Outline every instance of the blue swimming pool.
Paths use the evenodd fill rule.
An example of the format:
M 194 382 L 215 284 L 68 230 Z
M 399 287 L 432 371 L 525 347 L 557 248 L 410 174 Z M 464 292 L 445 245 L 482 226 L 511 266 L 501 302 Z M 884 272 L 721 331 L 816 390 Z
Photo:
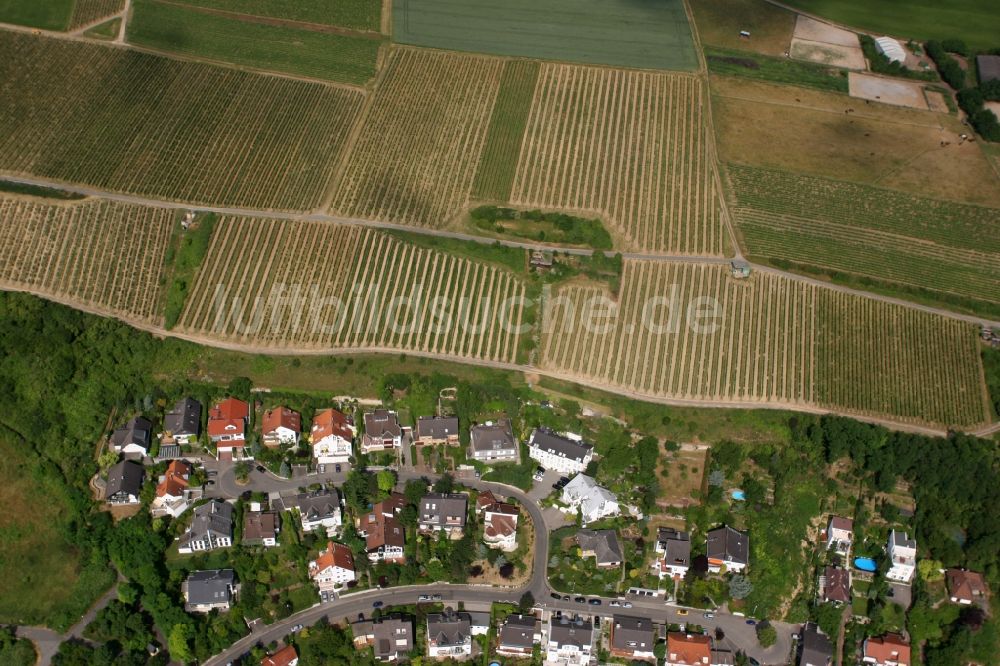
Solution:
M 731 490 L 731 496 L 734 500 L 739 501 L 745 501 L 745 495 L 744 491 L 740 490 Z
M 859 557 L 854 559 L 854 566 L 858 569 L 863 571 L 872 572 L 878 571 L 875 561 L 873 559 L 864 557 Z

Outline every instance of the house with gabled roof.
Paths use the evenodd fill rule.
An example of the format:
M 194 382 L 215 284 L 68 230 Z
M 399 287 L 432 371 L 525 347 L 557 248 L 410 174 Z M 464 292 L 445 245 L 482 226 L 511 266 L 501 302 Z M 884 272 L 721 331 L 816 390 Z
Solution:
M 261 422 L 262 430 L 262 441 L 265 446 L 273 448 L 283 445 L 289 446 L 297 444 L 301 431 L 301 414 L 284 406 L 277 406 L 264 412 Z
M 321 593 L 333 591 L 356 579 L 356 573 L 353 554 L 348 546 L 330 541 L 324 551 L 314 560 L 309 563 L 309 576 L 315 583 Z
M 719 573 L 724 566 L 727 572 L 741 572 L 747 567 L 749 559 L 749 539 L 747 534 L 734 529 L 727 525 L 707 532 L 707 552 L 709 571 Z
M 470 443 L 468 455 L 471 459 L 486 463 L 518 462 L 519 458 L 519 446 L 513 434 L 509 419 L 503 418 L 494 422 L 492 421 L 482 424 L 474 425 L 470 430 Z
M 427 616 L 427 656 L 434 659 L 451 657 L 459 659 L 472 655 L 472 641 L 473 633 L 470 618 L 467 613 L 446 612 L 442 613 L 432 613 Z
M 357 431 L 351 418 L 343 413 L 332 408 L 328 408 L 317 413 L 313 420 L 310 433 L 310 441 L 313 448 L 313 456 L 317 464 L 332 464 L 348 462 L 353 453 L 353 441 Z
M 387 506 L 385 502 L 379 502 L 373 506 L 372 511 L 366 514 L 359 519 L 358 533 L 366 539 L 366 549 L 369 560 L 373 562 L 383 561 L 402 564 L 406 561 L 404 550 L 405 544 L 405 531 L 403 526 L 397 518 L 397 513 L 391 506 Z
M 667 642 L 665 658 L 665 666 L 711 666 L 713 661 L 712 654 L 712 642 L 710 637 L 706 635 L 677 632 L 668 632 L 667 637 Z
M 161 445 L 190 445 L 195 443 L 201 432 L 201 417 L 202 407 L 201 403 L 191 397 L 185 397 L 177 402 L 170 411 L 164 415 L 164 431 L 161 436 Z
M 105 494 L 106 503 L 114 505 L 127 505 L 140 503 L 140 497 L 144 476 L 144 468 L 139 464 L 130 460 L 123 460 L 109 468 Z
M 574 666 L 585 666 L 591 662 L 592 654 L 597 654 L 594 650 L 594 627 L 592 622 L 579 616 L 572 617 L 553 613 L 550 617 L 547 629 L 547 640 L 544 646 L 546 663 Z
M 962 569 L 948 569 L 945 575 L 949 597 L 952 602 L 967 605 L 979 602 L 985 599 L 986 593 L 986 584 L 982 574 Z
M 593 557 L 598 568 L 613 568 L 621 566 L 623 559 L 622 550 L 615 530 L 611 529 L 594 530 L 588 529 L 581 529 L 577 532 L 576 539 L 584 558 Z
M 653 568 L 661 580 L 667 577 L 682 579 L 690 568 L 691 552 L 691 542 L 689 533 L 666 527 L 660 527 L 657 532 L 657 537 L 654 549 L 656 556 L 654 560 Z
M 498 502 L 483 509 L 484 522 L 484 534 L 483 539 L 487 546 L 509 552 L 516 550 L 517 546 L 517 529 L 520 512 L 516 506 L 509 504 Z
M 833 648 L 829 638 L 821 632 L 815 623 L 807 622 L 802 629 L 801 650 L 798 666 L 831 666 L 832 662 Z
M 843 604 L 851 602 L 851 574 L 849 569 L 832 566 L 826 566 L 823 574 L 820 578 L 819 586 L 820 590 L 820 595 L 823 601 Z
M 528 614 L 510 614 L 500 626 L 498 632 L 498 638 L 496 650 L 497 654 L 520 658 L 530 658 L 533 653 L 534 645 L 541 643 L 541 622 L 536 616 Z
M 340 532 L 343 524 L 340 497 L 339 492 L 335 489 L 320 488 L 316 490 L 298 494 L 292 497 L 282 499 L 283 505 L 289 508 L 293 508 L 297 511 L 304 532 L 311 532 L 315 530 L 324 530 L 327 536 L 332 536 Z
M 219 500 L 212 500 L 194 509 L 194 515 L 191 526 L 179 540 L 178 553 L 187 554 L 229 547 L 233 545 L 233 506 L 227 503 Z
M 235 398 L 230 397 L 221 401 L 209 410 L 208 426 L 207 430 L 211 441 L 216 444 L 218 459 L 224 461 L 248 460 L 253 458 L 246 449 L 246 428 L 249 422 L 249 403 Z
M 414 626 L 412 618 L 397 613 L 386 617 L 382 617 L 375 621 L 363 621 L 352 624 L 354 635 L 354 643 L 357 648 L 372 646 L 375 659 L 379 661 L 391 662 L 406 657 L 414 648 Z
M 863 649 L 863 663 L 878 666 L 912 666 L 910 644 L 898 633 L 889 633 L 880 637 L 873 637 L 865 639 Z
M 563 488 L 561 499 L 571 510 L 579 510 L 583 525 L 608 517 L 619 515 L 620 510 L 616 495 L 598 484 L 595 479 L 584 474 L 578 474 Z
M 458 418 L 454 417 L 424 416 L 418 418 L 414 443 L 420 445 L 432 445 L 439 444 L 458 445 L 460 439 Z
M 111 434 L 109 441 L 109 447 L 115 452 L 123 454 L 143 457 L 147 455 L 150 447 L 152 425 L 150 421 L 141 416 L 135 416 Z
M 378 409 L 373 412 L 365 413 L 364 418 L 365 430 L 361 447 L 363 453 L 400 449 L 402 445 L 402 428 L 399 423 L 397 412 L 385 409 Z
M 655 656 L 653 651 L 656 640 L 652 621 L 648 618 L 615 614 L 612 618 L 609 641 L 610 652 L 612 656 L 632 660 L 638 660 L 655 661 Z
M 151 513 L 154 517 L 166 515 L 176 518 L 183 514 L 192 504 L 203 496 L 203 489 L 199 487 L 190 488 L 189 483 L 190 476 L 193 470 L 190 464 L 181 460 L 172 460 L 168 465 L 164 475 L 159 478 L 159 482 L 156 488 L 156 495 L 151 504 Z
M 288 645 L 265 657 L 261 661 L 261 666 L 297 666 L 299 661 L 297 652 L 294 646 Z
M 566 474 L 583 472 L 591 461 L 593 457 L 593 446 L 583 443 L 582 439 L 559 435 L 547 428 L 536 428 L 532 433 L 529 440 L 529 456 L 540 463 L 544 468 Z
M 826 548 L 845 558 L 849 558 L 853 542 L 853 520 L 837 516 L 831 515 L 829 519 L 826 531 Z
M 244 520 L 242 540 L 242 544 L 249 546 L 275 547 L 279 544 L 277 540 L 280 529 L 280 515 L 274 511 L 264 511 L 252 509 L 244 512 Z
M 462 534 L 466 525 L 468 498 L 464 493 L 430 493 L 421 498 L 418 512 L 419 530 L 428 533 L 438 531 L 445 531 L 450 537 L 457 538 Z
M 192 572 L 182 585 L 182 594 L 185 601 L 185 611 L 193 613 L 207 613 L 214 610 L 227 611 L 235 600 L 239 589 L 233 569 L 223 569 L 219 570 L 208 570 Z

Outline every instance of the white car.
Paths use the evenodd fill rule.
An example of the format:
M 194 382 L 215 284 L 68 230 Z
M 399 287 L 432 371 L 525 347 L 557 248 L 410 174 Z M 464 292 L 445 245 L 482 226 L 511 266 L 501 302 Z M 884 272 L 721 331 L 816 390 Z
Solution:
M 609 606 L 614 607 L 619 607 L 622 605 L 620 601 L 616 600 L 612 600 L 609 604 Z
M 423 594 L 418 597 L 418 601 L 422 602 L 426 602 L 431 600 L 431 599 L 430 595 L 424 594 Z
M 634 605 L 630 602 L 626 601 L 622 603 L 622 607 L 625 608 L 632 608 L 633 606 Z

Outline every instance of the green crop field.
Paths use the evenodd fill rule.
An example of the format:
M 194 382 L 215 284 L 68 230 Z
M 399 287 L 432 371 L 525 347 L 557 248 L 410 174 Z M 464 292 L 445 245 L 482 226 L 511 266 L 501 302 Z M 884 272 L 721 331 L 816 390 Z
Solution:
M 539 62 L 514 60 L 505 64 L 482 155 L 473 186 L 472 196 L 485 200 L 508 201 L 516 170 L 523 137 L 539 72 Z
M 103 18 L 122 12 L 125 4 L 125 0 L 76 0 L 69 28 L 72 30 L 91 24 Z
M 393 4 L 393 36 L 395 41 L 415 45 L 475 52 L 628 67 L 694 70 L 698 65 L 690 28 L 682 2 L 677 0 L 510 0 L 500 3 L 489 0 L 396 0 Z
M 962 38 L 971 46 L 978 48 L 994 48 L 1000 45 L 1000 14 L 995 0 L 882 0 L 875 2 L 868 0 L 788 0 L 785 4 L 853 27 L 905 38 L 921 40 L 955 37 Z
M 0 22 L 9 23 L 51 30 L 65 30 L 70 22 L 74 7 L 74 0 L 0 0 Z
M 381 0 L 177 0 L 184 4 L 235 13 L 327 25 L 331 25 L 360 30 L 379 31 L 381 16 Z
M 0 37 L 0 169 L 120 191 L 190 202 L 300 210 L 318 206 L 363 98 L 360 92 L 103 46 L 4 32 Z
M 1000 217 L 1000 210 L 918 197 L 899 192 L 862 185 L 792 174 L 780 171 L 732 165 L 727 169 L 736 202 L 733 212 L 745 240 L 747 254 L 764 259 L 779 259 L 878 279 L 892 283 L 940 292 L 940 300 L 947 305 L 951 294 L 1000 304 L 1000 243 L 995 232 L 995 223 Z
M 250 22 L 153 0 L 135 0 L 127 32 L 129 42 L 162 50 L 192 55 L 255 68 L 362 85 L 374 76 L 380 40 L 364 36 L 309 31 L 284 26 Z

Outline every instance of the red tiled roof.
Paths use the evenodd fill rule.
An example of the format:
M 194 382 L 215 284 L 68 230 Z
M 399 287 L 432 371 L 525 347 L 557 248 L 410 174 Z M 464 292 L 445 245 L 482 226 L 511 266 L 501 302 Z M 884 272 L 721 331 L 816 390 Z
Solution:
M 231 397 L 223 400 L 209 410 L 209 419 L 247 419 L 249 414 L 249 403 Z
M 365 528 L 367 532 L 366 543 L 368 550 L 373 551 L 383 546 L 404 546 L 404 531 L 402 526 L 396 518 L 386 516 L 378 511 L 366 516 Z
M 188 487 L 188 482 L 185 477 L 190 475 L 191 471 L 191 467 L 188 463 L 178 460 L 174 460 L 169 463 L 165 475 L 164 481 L 159 484 L 156 489 L 157 498 L 165 495 L 176 496 L 180 496 L 184 489 Z
M 350 419 L 338 410 L 328 408 L 316 414 L 313 419 L 311 432 L 312 440 L 315 443 L 330 435 L 336 435 L 346 440 L 350 441 L 354 435 L 354 431 Z
M 494 514 L 486 525 L 484 532 L 486 536 L 493 538 L 510 536 L 516 532 L 516 519 L 511 516 L 502 514 Z
M 667 637 L 667 646 L 666 655 L 667 661 L 673 664 L 695 665 L 710 664 L 711 660 L 711 640 L 709 636 L 684 634 L 675 632 L 670 632 Z
M 301 431 L 301 417 L 299 413 L 284 406 L 276 406 L 275 408 L 265 411 L 262 420 L 262 434 L 268 434 L 276 430 L 280 427 L 284 427 L 297 433 Z
M 974 601 L 976 597 L 984 596 L 986 587 L 982 574 L 974 572 L 958 569 L 949 569 L 946 573 L 947 586 L 951 596 L 961 600 Z
M 850 519 L 837 516 L 831 516 L 829 526 L 832 529 L 838 529 L 850 532 L 853 531 L 853 521 Z
M 824 595 L 827 601 L 843 602 L 845 603 L 851 601 L 849 570 L 830 566 L 826 566 L 824 573 L 826 581 Z
M 332 566 L 337 566 L 354 572 L 355 569 L 352 551 L 347 546 L 330 541 L 325 552 L 321 553 L 315 562 L 315 568 L 310 572 L 314 574 L 321 572 Z
M 477 512 L 481 511 L 487 507 L 497 503 L 498 501 L 494 494 L 488 490 L 480 493 L 477 497 L 476 504 Z
M 241 419 L 220 419 L 210 419 L 208 422 L 208 432 L 210 437 L 219 437 L 225 435 L 234 435 L 238 433 L 244 433 L 245 422 Z M 243 444 L 232 444 L 235 446 Z
M 882 637 L 870 638 L 865 641 L 864 649 L 866 657 L 875 659 L 877 663 L 881 664 L 891 660 L 900 664 L 910 665 L 910 645 L 903 640 L 902 635 L 890 633 Z
M 389 497 L 374 505 L 373 510 L 374 512 L 386 515 L 395 515 L 402 511 L 408 503 L 406 496 L 401 493 L 396 492 L 392 492 Z
M 294 646 L 289 645 L 276 652 L 272 655 L 265 657 L 261 662 L 261 666 L 287 666 L 299 657 L 298 656 Z

